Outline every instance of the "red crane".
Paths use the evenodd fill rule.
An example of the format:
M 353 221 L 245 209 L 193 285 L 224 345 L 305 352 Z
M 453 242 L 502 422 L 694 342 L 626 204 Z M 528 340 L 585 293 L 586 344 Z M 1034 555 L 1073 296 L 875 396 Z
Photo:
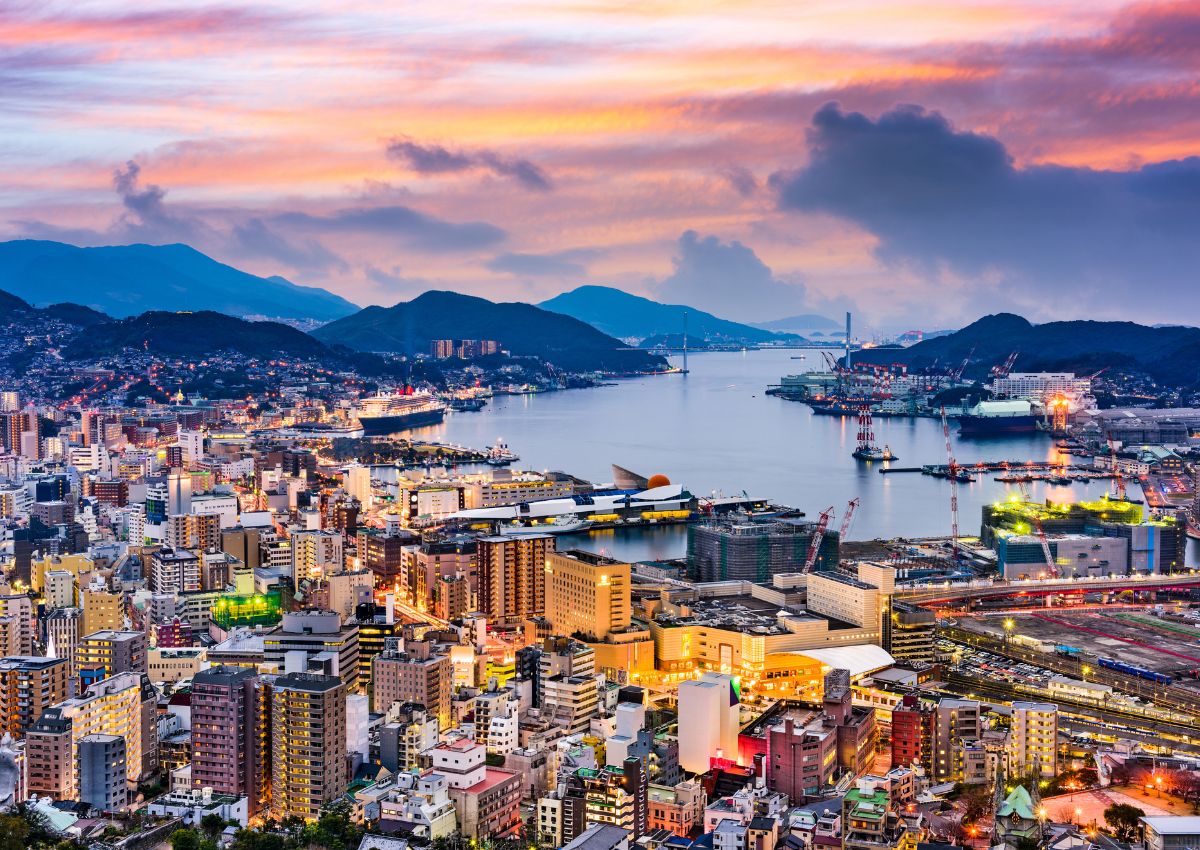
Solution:
M 803 571 L 804 575 L 810 573 L 815 565 L 825 533 L 834 513 L 834 508 L 831 506 L 820 514 L 818 522 L 809 545 L 809 549 Z
M 847 509 L 842 521 L 839 532 L 839 543 L 844 541 L 855 512 L 860 503 L 860 499 L 856 497 L 848 502 Z
M 948 463 L 947 472 L 951 487 L 951 513 L 952 525 L 951 529 L 952 555 L 957 562 L 959 556 L 958 487 L 958 477 L 959 469 L 953 453 L 949 426 L 944 405 L 941 408 L 941 417 Z
M 1019 351 L 1013 351 L 1002 365 L 992 366 L 991 375 L 995 378 L 1003 378 L 1008 376 L 1018 356 Z
M 1111 456 L 1111 466 L 1114 484 L 1113 491 L 1113 495 L 1118 499 L 1124 501 L 1126 498 L 1126 491 L 1125 484 L 1118 465 L 1118 461 L 1116 443 L 1116 439 L 1108 439 Z
M 1057 566 L 1052 554 L 1047 536 L 1041 519 L 1035 516 L 1033 521 L 1037 531 L 1043 552 L 1044 559 L 1050 574 L 1051 578 L 1058 578 L 1058 573 Z

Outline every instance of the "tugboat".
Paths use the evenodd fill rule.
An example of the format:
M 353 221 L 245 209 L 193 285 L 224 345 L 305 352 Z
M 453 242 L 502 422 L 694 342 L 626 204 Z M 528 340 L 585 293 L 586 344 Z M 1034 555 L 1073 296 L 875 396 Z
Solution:
M 882 449 L 874 445 L 873 422 L 872 415 L 869 405 L 864 404 L 858 408 L 858 445 L 852 455 L 855 459 L 865 461 L 891 461 L 897 459 L 886 444 Z
M 488 450 L 485 462 L 490 465 L 495 466 L 505 466 L 519 460 L 519 456 L 510 450 L 507 445 L 502 439 L 498 438 L 495 444 Z

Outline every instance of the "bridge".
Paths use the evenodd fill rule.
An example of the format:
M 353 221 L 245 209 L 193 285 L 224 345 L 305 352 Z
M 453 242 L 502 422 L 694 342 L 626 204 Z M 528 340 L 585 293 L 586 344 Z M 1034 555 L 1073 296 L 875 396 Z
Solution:
M 943 582 L 898 586 L 894 593 L 894 600 L 920 605 L 932 606 L 986 598 L 1043 596 L 1068 594 L 1072 595 L 1100 592 L 1178 590 L 1200 589 L 1200 572 L 1194 571 L 1159 575 L 1140 574 L 1102 577 L 1080 577 L 1064 579 L 998 580 L 979 580 L 957 583 Z

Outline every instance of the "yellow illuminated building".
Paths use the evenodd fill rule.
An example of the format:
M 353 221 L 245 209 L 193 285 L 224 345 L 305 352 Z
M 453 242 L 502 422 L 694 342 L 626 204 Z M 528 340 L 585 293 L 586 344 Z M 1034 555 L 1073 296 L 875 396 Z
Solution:
M 556 633 L 567 635 L 582 635 L 594 640 L 602 640 L 609 634 L 626 630 L 631 624 L 631 590 L 630 565 L 602 556 L 580 551 L 548 552 L 545 577 L 546 615 Z

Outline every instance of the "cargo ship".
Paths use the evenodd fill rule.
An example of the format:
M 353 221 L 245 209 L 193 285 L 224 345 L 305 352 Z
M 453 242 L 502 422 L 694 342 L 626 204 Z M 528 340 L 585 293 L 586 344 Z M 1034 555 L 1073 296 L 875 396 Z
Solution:
M 1029 401 L 1016 399 L 999 401 L 981 401 L 959 418 L 959 433 L 965 436 L 987 436 L 1026 433 L 1037 431 L 1039 417 L 1036 414 L 1033 406 Z
M 421 391 L 402 394 L 374 396 L 360 399 L 354 413 L 362 429 L 364 436 L 382 436 L 413 428 L 437 424 L 444 420 L 445 404 L 432 394 Z

